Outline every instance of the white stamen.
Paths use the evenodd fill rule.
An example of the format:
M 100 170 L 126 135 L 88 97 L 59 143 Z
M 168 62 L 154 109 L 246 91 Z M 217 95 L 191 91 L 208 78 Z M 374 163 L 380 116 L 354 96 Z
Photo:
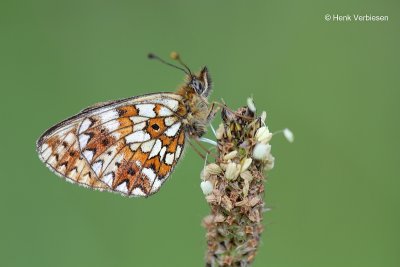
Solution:
M 283 133 L 288 142 L 292 143 L 293 141 L 294 143 L 294 137 L 293 133 L 290 129 L 286 128 L 283 131 Z
M 267 115 L 266 111 L 262 111 L 260 118 L 263 125 L 266 126 L 265 120 L 266 122 Z
M 252 111 L 254 113 L 256 112 L 256 108 L 254 103 L 253 98 L 249 97 L 248 99 L 247 97 L 247 105 L 251 112 Z

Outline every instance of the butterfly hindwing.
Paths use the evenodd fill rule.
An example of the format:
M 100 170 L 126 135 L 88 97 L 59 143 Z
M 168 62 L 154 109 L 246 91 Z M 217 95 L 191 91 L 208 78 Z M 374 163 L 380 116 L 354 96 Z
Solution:
M 117 101 L 86 109 L 81 113 L 57 125 L 45 133 L 38 141 L 38 151 L 43 161 L 51 168 L 71 181 L 87 185 L 91 187 L 120 192 L 125 195 L 142 196 L 147 196 L 157 192 L 161 185 L 168 177 L 180 156 L 184 147 L 185 134 L 180 116 L 184 109 L 180 103 L 181 96 L 169 93 L 159 93 Z
M 50 129 L 44 133 L 37 143 L 37 148 L 40 158 L 46 165 L 49 168 L 61 177 L 65 177 L 67 181 L 90 187 L 97 189 L 103 190 L 108 188 L 105 184 L 99 181 L 96 177 L 90 166 L 81 154 L 80 152 L 78 140 L 76 133 L 80 123 L 79 118 L 73 118 L 67 120 Z

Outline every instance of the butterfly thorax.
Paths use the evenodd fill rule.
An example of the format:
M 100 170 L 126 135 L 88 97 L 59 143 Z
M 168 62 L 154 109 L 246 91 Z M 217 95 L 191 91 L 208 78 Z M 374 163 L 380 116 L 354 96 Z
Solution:
M 185 115 L 183 121 L 185 128 L 186 133 L 191 137 L 195 137 L 194 138 L 203 136 L 206 133 L 207 125 L 209 122 L 209 104 L 207 98 L 200 95 L 192 88 L 188 86 L 183 86 L 178 90 L 177 94 L 181 95 L 183 99 L 184 106 L 186 109 Z

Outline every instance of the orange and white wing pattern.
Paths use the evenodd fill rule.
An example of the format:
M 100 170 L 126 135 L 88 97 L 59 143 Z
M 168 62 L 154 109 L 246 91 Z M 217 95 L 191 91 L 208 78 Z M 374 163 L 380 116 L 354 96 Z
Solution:
M 117 192 L 129 196 L 148 196 L 158 191 L 161 186 L 167 179 L 181 156 L 185 143 L 185 132 L 182 119 L 187 114 L 180 95 L 171 93 L 158 93 L 111 102 L 86 109 L 80 113 L 52 127 L 41 136 L 36 146 L 41 159 L 51 169 L 61 176 L 72 182 L 98 189 Z

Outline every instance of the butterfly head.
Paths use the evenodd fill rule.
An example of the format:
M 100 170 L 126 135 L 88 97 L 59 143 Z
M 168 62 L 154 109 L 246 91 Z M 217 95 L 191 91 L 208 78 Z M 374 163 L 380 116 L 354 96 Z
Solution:
M 212 87 L 212 84 L 210 76 L 207 67 L 203 67 L 199 74 L 197 75 L 188 74 L 188 79 L 187 86 L 193 89 L 197 94 L 201 96 L 208 97 Z
M 203 67 L 199 74 L 193 74 L 190 69 L 181 59 L 178 53 L 172 51 L 170 58 L 177 61 L 181 66 L 174 65 L 151 53 L 147 55 L 149 59 L 155 59 L 169 66 L 173 67 L 182 71 L 187 74 L 187 78 L 186 87 L 194 90 L 197 95 L 207 98 L 212 88 L 211 79 L 207 67 Z

